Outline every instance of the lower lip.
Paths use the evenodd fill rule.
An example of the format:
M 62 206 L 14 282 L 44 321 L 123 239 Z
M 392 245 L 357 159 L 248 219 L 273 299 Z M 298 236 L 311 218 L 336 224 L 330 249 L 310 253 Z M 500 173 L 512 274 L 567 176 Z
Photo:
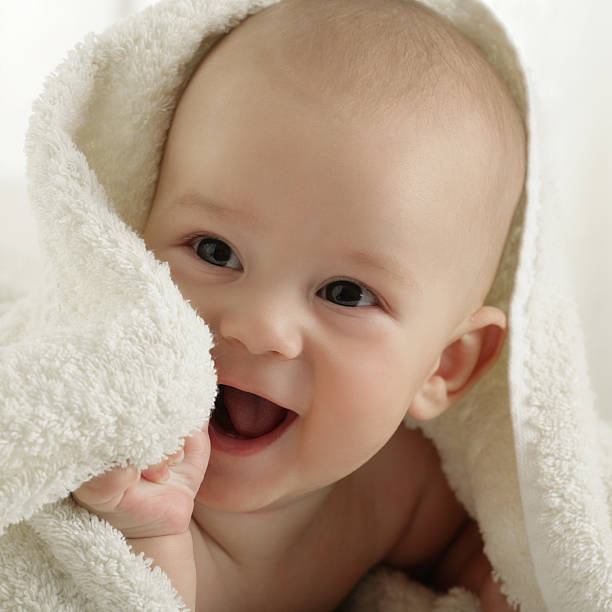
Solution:
M 255 438 L 245 439 L 235 438 L 224 434 L 222 429 L 218 427 L 214 419 L 210 421 L 209 433 L 212 450 L 213 449 L 237 456 L 244 456 L 253 454 L 261 451 L 280 437 L 288 429 L 298 416 L 294 411 L 288 411 L 286 417 L 279 426 L 265 435 Z

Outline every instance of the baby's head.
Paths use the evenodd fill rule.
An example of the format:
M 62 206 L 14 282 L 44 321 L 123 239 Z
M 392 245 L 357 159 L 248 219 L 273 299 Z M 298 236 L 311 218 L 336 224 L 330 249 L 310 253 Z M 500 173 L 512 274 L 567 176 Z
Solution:
M 299 415 L 278 439 L 257 453 L 239 454 L 214 448 L 199 499 L 210 505 L 245 510 L 296 497 L 341 479 L 373 456 L 391 437 L 407 412 L 421 420 L 435 417 L 465 395 L 498 358 L 505 337 L 506 317 L 500 310 L 482 305 L 493 280 L 525 175 L 525 141 L 521 119 L 508 90 L 475 46 L 442 18 L 418 4 L 402 0 L 286 0 L 247 19 L 212 49 L 195 73 L 179 103 L 168 137 L 153 206 L 143 235 L 149 248 L 169 264 L 175 283 L 212 330 L 216 343 L 213 354 L 220 383 L 261 395 Z M 276 424 L 278 413 L 252 407 L 231 412 L 238 430 L 264 431 Z

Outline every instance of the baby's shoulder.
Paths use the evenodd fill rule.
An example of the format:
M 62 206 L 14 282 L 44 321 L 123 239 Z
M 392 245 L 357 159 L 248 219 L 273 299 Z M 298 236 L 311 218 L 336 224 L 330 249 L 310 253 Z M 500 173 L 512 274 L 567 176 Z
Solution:
M 401 426 L 386 446 L 369 462 L 362 468 L 360 492 L 366 512 L 370 512 L 369 524 L 377 527 L 369 532 L 374 533 L 379 543 L 381 534 L 385 534 L 381 561 L 396 567 L 406 568 L 426 566 L 435 559 L 465 520 L 466 516 L 465 510 L 455 497 L 442 470 L 438 453 L 432 442 L 419 430 L 412 430 Z
M 430 441 L 426 439 L 420 430 L 411 430 L 401 425 L 385 446 L 350 477 L 350 507 L 358 510 L 357 528 L 367 537 L 371 535 L 372 541 L 369 546 L 377 551 L 377 557 L 381 559 L 413 521 L 414 516 L 428 490 L 428 484 L 437 469 L 438 457 L 435 449 Z
M 433 473 L 437 471 L 438 456 L 434 446 L 423 434 L 420 430 L 412 430 L 401 425 L 386 445 L 354 474 L 356 481 L 355 490 L 373 505 L 381 520 L 393 518 L 391 513 L 395 510 L 403 516 L 410 510 L 419 504 Z

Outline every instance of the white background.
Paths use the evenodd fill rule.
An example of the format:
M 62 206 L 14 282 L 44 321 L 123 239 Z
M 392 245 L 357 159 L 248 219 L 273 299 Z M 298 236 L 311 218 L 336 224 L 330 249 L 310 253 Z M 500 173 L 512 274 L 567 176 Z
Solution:
M 565 120 L 559 124 L 559 159 L 569 152 L 574 158 L 583 160 L 580 171 L 585 177 L 558 176 L 558 187 L 563 197 L 583 198 L 569 213 L 575 215 L 575 234 L 567 239 L 582 253 L 574 270 L 576 295 L 587 341 L 587 357 L 600 411 L 612 412 L 608 398 L 612 397 L 612 216 L 612 44 L 608 36 L 612 28 L 612 3 L 605 0 L 585 0 L 579 3 L 559 3 L 553 0 L 488 0 L 498 14 L 522 12 L 527 20 L 531 11 L 551 26 L 543 33 L 541 45 L 558 86 L 548 94 L 551 107 L 564 108 Z M 89 31 L 100 32 L 117 19 L 150 4 L 154 0 L 22 0 L 18 1 L 0 0 L 0 250 L 17 249 L 35 259 L 38 247 L 34 223 L 27 205 L 23 145 L 31 104 L 42 88 L 43 80 L 65 56 L 66 52 Z M 551 49 L 555 51 L 555 61 L 550 63 Z M 569 193 L 577 185 L 583 185 L 573 194 Z
M 34 224 L 26 199 L 24 139 L 32 103 L 42 90 L 44 80 L 65 57 L 68 51 L 90 31 L 101 32 L 118 19 L 153 3 L 153 0 L 58 0 L 52 3 L 45 0 L 0 0 L 0 234 L 0 246 L 20 248 L 35 258 L 38 246 Z

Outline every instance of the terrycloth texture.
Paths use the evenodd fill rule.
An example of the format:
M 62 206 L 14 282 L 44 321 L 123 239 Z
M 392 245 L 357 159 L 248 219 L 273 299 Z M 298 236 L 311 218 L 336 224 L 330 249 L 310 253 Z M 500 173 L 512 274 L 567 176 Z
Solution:
M 100 36 L 88 36 L 49 79 L 34 109 L 27 141 L 29 193 L 42 236 L 43 270 L 27 294 L 19 268 L 12 284 L 5 268 L 0 276 L 0 610 L 178 610 L 183 605 L 165 575 L 131 553 L 122 536 L 103 521 L 74 506 L 67 494 L 92 476 L 127 460 L 144 467 L 177 450 L 180 438 L 207 421 L 216 390 L 209 331 L 172 283 L 167 265 L 157 262 L 139 237 L 152 198 L 165 135 L 178 97 L 190 74 L 217 38 L 274 0 L 167 0 L 115 26 Z M 501 268 L 488 302 L 510 312 L 509 342 L 498 365 L 462 403 L 431 423 L 419 424 L 438 446 L 446 473 L 459 498 L 481 526 L 487 555 L 503 580 L 503 591 L 526 612 L 601 612 L 612 609 L 611 519 L 612 489 L 612 431 L 594 411 L 580 326 L 566 281 L 569 255 L 562 247 L 568 217 L 560 214 L 552 164 L 551 108 L 546 99 L 549 67 L 541 54 L 541 29 L 547 15 L 538 1 L 525 5 L 489 0 L 505 30 L 483 5 L 473 0 L 430 0 L 429 4 L 449 17 L 479 45 L 509 83 L 529 125 L 529 174 L 524 205 L 518 211 Z M 473 612 L 479 608 L 474 596 L 458 588 L 441 597 L 412 582 L 401 572 L 377 569 L 366 576 L 342 608 L 351 611 Z

